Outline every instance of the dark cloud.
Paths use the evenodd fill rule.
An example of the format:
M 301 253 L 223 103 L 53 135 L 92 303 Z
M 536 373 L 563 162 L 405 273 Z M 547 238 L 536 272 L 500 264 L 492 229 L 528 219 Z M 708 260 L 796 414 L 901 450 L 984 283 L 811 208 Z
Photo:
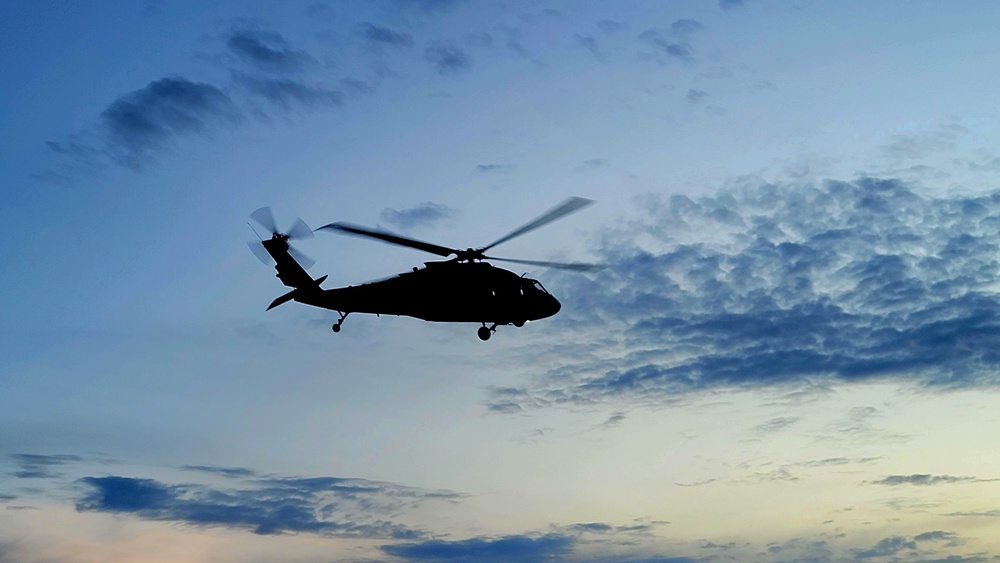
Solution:
M 243 62 L 256 70 L 271 73 L 292 73 L 300 71 L 316 62 L 314 58 L 304 51 L 290 48 L 282 36 L 276 32 L 253 30 L 241 30 L 232 32 L 227 42 L 227 46 L 232 53 Z
M 697 89 L 689 89 L 685 97 L 688 102 L 692 104 L 696 104 L 700 103 L 704 101 L 708 98 L 708 93 L 703 90 Z
M 689 19 L 682 19 L 674 21 L 671 25 L 671 31 L 675 36 L 686 39 L 695 33 L 704 29 L 704 25 L 695 20 Z
M 866 559 L 895 556 L 901 551 L 916 550 L 918 544 L 914 540 L 906 538 L 902 536 L 892 536 L 881 540 L 871 548 L 865 550 L 855 549 L 851 551 L 856 559 Z
M 449 43 L 437 43 L 425 49 L 425 57 L 441 75 L 445 75 L 461 73 L 471 68 L 472 62 L 468 54 L 456 45 Z
M 148 162 L 152 154 L 168 147 L 178 136 L 195 133 L 205 133 L 212 123 L 235 123 L 241 120 L 241 113 L 229 97 L 215 86 L 193 82 L 181 77 L 173 76 L 151 82 L 146 87 L 126 94 L 113 102 L 101 115 L 101 124 L 106 143 L 106 154 L 117 163 L 136 169 Z
M 116 476 L 86 477 L 79 481 L 90 490 L 76 505 L 77 510 L 127 514 L 149 520 L 179 522 L 199 526 L 216 526 L 248 530 L 261 535 L 298 532 L 337 536 L 406 539 L 417 539 L 423 536 L 421 532 L 384 519 L 428 499 L 453 500 L 461 496 L 451 491 L 420 489 L 382 482 L 334 477 L 253 479 L 242 482 L 243 488 L 224 489 L 195 484 L 166 484 L 156 480 Z
M 541 536 L 513 535 L 494 538 L 482 537 L 456 541 L 432 540 L 421 542 L 384 546 L 380 548 L 387 554 L 407 560 L 414 561 L 470 562 L 479 561 L 533 562 L 553 560 L 568 553 L 576 542 L 574 537 L 558 534 L 549 534 Z
M 599 425 L 597 427 L 605 429 L 615 428 L 621 425 L 627 418 L 627 414 L 623 412 L 615 412 Z
M 984 481 L 973 477 L 964 477 L 945 475 L 916 474 L 910 475 L 890 475 L 882 479 L 870 482 L 871 484 L 892 486 L 909 485 L 925 486 L 966 482 L 979 482 Z
M 513 170 L 514 166 L 510 164 L 478 164 L 475 168 L 477 172 L 481 173 L 485 173 L 508 172 Z
M 601 168 L 609 166 L 611 164 L 608 160 L 601 158 L 596 158 L 594 159 L 588 159 L 583 162 L 584 167 L 593 169 L 594 168 Z
M 181 470 L 209 473 L 231 478 L 241 478 L 252 477 L 256 475 L 254 471 L 246 468 L 234 467 L 225 467 L 196 465 L 182 466 Z
M 465 2 L 465 0 L 396 0 L 395 3 L 400 10 L 407 11 L 416 11 L 428 15 L 436 15 L 444 13 L 453 9 L 457 6 Z
M 371 23 L 365 23 L 361 25 L 359 34 L 372 45 L 385 45 L 400 48 L 412 48 L 414 45 L 414 40 L 410 34 L 403 32 L 398 32 L 386 27 L 378 26 Z
M 968 133 L 968 129 L 956 123 L 950 123 L 929 131 L 925 131 L 917 133 L 892 135 L 890 142 L 883 146 L 882 149 L 886 156 L 896 161 L 911 160 L 921 160 L 932 154 L 949 151 L 955 148 L 961 138 Z
M 835 466 L 855 464 L 867 464 L 884 459 L 881 457 L 871 457 L 853 458 L 837 457 L 835 458 L 828 458 L 795 463 L 794 465 L 808 467 L 820 467 Z
M 62 473 L 56 472 L 54 468 L 76 462 L 83 461 L 81 457 L 76 455 L 58 454 L 52 455 L 19 453 L 9 455 L 16 465 L 18 469 L 10 474 L 17 478 L 31 478 L 48 479 L 61 477 Z
M 274 78 L 262 76 L 237 75 L 237 82 L 248 93 L 284 110 L 290 110 L 301 108 L 339 107 L 344 102 L 344 96 L 341 91 L 307 84 L 299 80 L 287 78 Z
M 742 7 L 744 3 L 743 0 L 719 0 L 719 4 L 720 8 L 727 11 L 737 8 Z
M 404 230 L 420 227 L 430 226 L 439 221 L 453 216 L 453 210 L 446 206 L 430 202 L 426 202 L 412 208 L 399 210 L 387 208 L 381 212 L 380 218 L 387 223 Z
M 978 196 L 940 197 L 924 196 L 898 180 L 863 178 L 853 182 L 830 181 L 820 185 L 744 185 L 696 200 L 681 196 L 644 198 L 642 216 L 600 234 L 599 256 L 612 267 L 594 276 L 561 276 L 557 293 L 565 301 L 553 339 L 544 346 L 558 351 L 562 362 L 522 388 L 509 388 L 493 397 L 505 410 L 566 403 L 590 404 L 606 400 L 660 404 L 699 390 L 765 387 L 804 388 L 880 380 L 907 382 L 935 390 L 1000 384 L 1000 303 L 994 290 L 1000 263 L 1000 191 Z M 853 413 L 838 434 L 872 434 L 870 406 Z
M 781 431 L 789 427 L 799 421 L 801 417 L 776 417 L 758 425 L 753 429 L 754 433 L 761 434 L 769 434 Z
M 573 41 L 578 45 L 582 47 L 592 54 L 597 59 L 601 61 L 606 60 L 604 55 L 601 51 L 597 39 L 590 35 L 578 34 L 573 34 Z
M 959 536 L 955 533 L 938 530 L 917 534 L 913 539 L 918 542 L 931 541 L 947 541 L 953 543 L 960 540 Z
M 608 35 L 613 35 L 619 32 L 623 27 L 621 23 L 611 20 L 605 19 L 600 21 L 596 24 L 598 28 L 604 33 Z

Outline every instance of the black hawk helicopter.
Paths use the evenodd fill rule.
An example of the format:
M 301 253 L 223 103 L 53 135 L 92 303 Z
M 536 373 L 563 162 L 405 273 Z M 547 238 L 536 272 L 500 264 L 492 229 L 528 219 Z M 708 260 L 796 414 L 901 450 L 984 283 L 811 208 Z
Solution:
M 334 222 L 316 229 L 379 240 L 388 243 L 421 250 L 444 257 L 455 256 L 449 260 L 426 262 L 425 266 L 387 279 L 334 289 L 320 288 L 327 275 L 314 280 L 306 271 L 314 262 L 289 245 L 288 240 L 311 238 L 314 232 L 299 218 L 286 233 L 279 232 L 270 208 L 265 206 L 252 213 L 251 217 L 271 234 L 272 238 L 249 242 L 251 250 L 266 265 L 273 259 L 279 280 L 293 290 L 273 300 L 267 310 L 292 300 L 305 304 L 339 312 L 340 318 L 331 328 L 338 333 L 349 313 L 407 316 L 434 322 L 464 322 L 483 323 L 477 334 L 485 342 L 500 325 L 522 326 L 527 322 L 553 316 L 562 308 L 559 301 L 545 290 L 540 282 L 490 264 L 484 260 L 490 260 L 591 273 L 603 269 L 602 265 L 582 263 L 565 263 L 492 257 L 485 254 L 487 250 L 563 217 L 594 202 L 588 199 L 572 197 L 535 219 L 482 248 L 455 249 L 424 242 L 385 231 L 367 228 L 343 222 Z

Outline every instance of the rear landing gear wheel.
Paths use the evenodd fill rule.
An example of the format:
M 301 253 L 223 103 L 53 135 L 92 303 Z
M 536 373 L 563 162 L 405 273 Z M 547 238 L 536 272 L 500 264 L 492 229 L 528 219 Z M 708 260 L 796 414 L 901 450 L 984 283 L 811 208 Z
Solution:
M 524 326 L 525 322 L 524 320 L 517 320 L 512 323 L 516 328 L 520 328 Z
M 478 328 L 477 335 L 482 341 L 486 341 L 490 339 L 492 332 L 490 329 L 485 326 Z
M 341 329 L 341 325 L 339 321 L 338 323 L 332 325 L 332 329 L 334 333 L 339 333 Z

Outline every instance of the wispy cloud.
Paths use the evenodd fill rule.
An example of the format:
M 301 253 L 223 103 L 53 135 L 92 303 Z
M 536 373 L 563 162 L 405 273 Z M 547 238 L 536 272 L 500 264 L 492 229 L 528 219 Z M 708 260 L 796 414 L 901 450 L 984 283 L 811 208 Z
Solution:
M 575 542 L 575 537 L 558 534 L 549 534 L 540 536 L 514 535 L 498 537 L 481 537 L 455 541 L 438 540 L 383 546 L 381 550 L 390 555 L 411 561 L 434 561 L 469 562 L 486 560 L 516 562 L 532 562 L 548 560 L 568 553 Z
M 443 75 L 448 75 L 457 74 L 469 70 L 472 65 L 472 60 L 468 53 L 453 43 L 445 42 L 438 42 L 426 48 L 425 53 L 426 60 L 430 62 L 437 72 Z
M 486 174 L 491 173 L 499 173 L 508 172 L 514 169 L 514 166 L 510 164 L 479 164 L 474 168 L 477 172 Z
M 311 65 L 316 63 L 315 59 L 304 51 L 291 48 L 280 34 L 272 31 L 252 30 L 234 30 L 230 35 L 226 44 L 230 52 L 243 62 L 253 69 L 270 73 L 291 73 L 298 72 Z
M 101 114 L 101 125 L 104 133 L 109 155 L 114 161 L 137 170 L 148 162 L 154 153 L 162 151 L 183 135 L 207 133 L 211 124 L 237 124 L 243 116 L 232 100 L 218 88 L 209 84 L 194 82 L 178 76 L 170 76 L 150 83 L 145 87 L 122 96 L 110 104 Z
M 54 469 L 58 467 L 77 462 L 82 461 L 81 456 L 65 454 L 30 454 L 18 453 L 8 455 L 18 468 L 11 475 L 17 478 L 26 479 L 48 479 L 61 477 L 62 473 Z
M 800 420 L 800 417 L 777 417 L 759 424 L 752 429 L 755 434 L 770 434 L 779 432 L 791 426 Z
M 400 229 L 406 230 L 414 228 L 430 226 L 453 215 L 454 211 L 447 206 L 431 202 L 427 202 L 410 208 L 400 210 L 389 208 L 384 209 L 380 215 L 381 220 Z
M 876 485 L 896 486 L 905 485 L 928 486 L 946 484 L 950 484 L 968 482 L 983 482 L 996 481 L 993 479 L 980 479 L 975 477 L 963 476 L 940 475 L 924 474 L 913 474 L 909 475 L 890 475 L 878 480 L 869 482 Z
M 350 478 L 324 477 L 272 477 L 243 480 L 235 483 L 239 488 L 220 488 L 197 484 L 168 484 L 157 480 L 118 476 L 84 477 L 79 482 L 89 490 L 77 503 L 76 510 L 127 514 L 149 520 L 180 522 L 197 526 L 217 526 L 248 530 L 263 535 L 297 532 L 336 536 L 408 539 L 423 537 L 422 532 L 385 519 L 426 500 L 455 500 L 462 496 L 451 491 L 421 489 L 389 483 Z M 244 477 L 244 472 L 213 468 L 208 471 L 232 478 Z
M 358 32 L 361 37 L 372 46 L 387 46 L 397 48 L 411 48 L 415 45 L 412 35 L 404 32 L 396 31 L 390 28 L 376 25 L 371 23 L 362 23 Z
M 557 342 L 563 358 L 587 358 L 578 362 L 567 359 L 526 387 L 510 388 L 494 398 L 506 408 L 570 403 L 592 404 L 604 400 L 657 403 L 703 389 L 822 386 L 877 380 L 909 382 L 932 389 L 997 385 L 1000 361 L 1000 301 L 995 297 L 999 249 L 995 234 L 1000 228 L 1000 192 L 973 197 L 932 197 L 918 193 L 901 181 L 863 178 L 853 182 L 830 181 L 822 185 L 748 185 L 696 200 L 682 196 L 645 198 L 642 217 L 602 234 L 601 256 L 611 267 L 595 277 L 562 277 L 565 302 L 559 322 L 573 333 L 573 341 Z M 857 411 L 843 432 L 869 428 L 870 411 Z

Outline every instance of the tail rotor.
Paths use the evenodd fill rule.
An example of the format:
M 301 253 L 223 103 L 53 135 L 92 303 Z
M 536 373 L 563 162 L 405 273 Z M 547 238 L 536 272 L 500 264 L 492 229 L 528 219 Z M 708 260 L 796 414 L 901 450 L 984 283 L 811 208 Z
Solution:
M 271 207 L 267 206 L 258 209 L 250 214 L 251 218 L 271 235 L 270 241 L 280 241 L 284 242 L 288 252 L 302 268 L 307 270 L 316 262 L 292 246 L 288 244 L 288 240 L 300 240 L 313 238 L 313 232 L 301 218 L 297 218 L 286 232 L 279 232 Z M 270 266 L 275 261 L 264 244 L 264 240 L 258 233 L 259 241 L 249 241 L 248 246 L 255 256 L 263 263 Z

